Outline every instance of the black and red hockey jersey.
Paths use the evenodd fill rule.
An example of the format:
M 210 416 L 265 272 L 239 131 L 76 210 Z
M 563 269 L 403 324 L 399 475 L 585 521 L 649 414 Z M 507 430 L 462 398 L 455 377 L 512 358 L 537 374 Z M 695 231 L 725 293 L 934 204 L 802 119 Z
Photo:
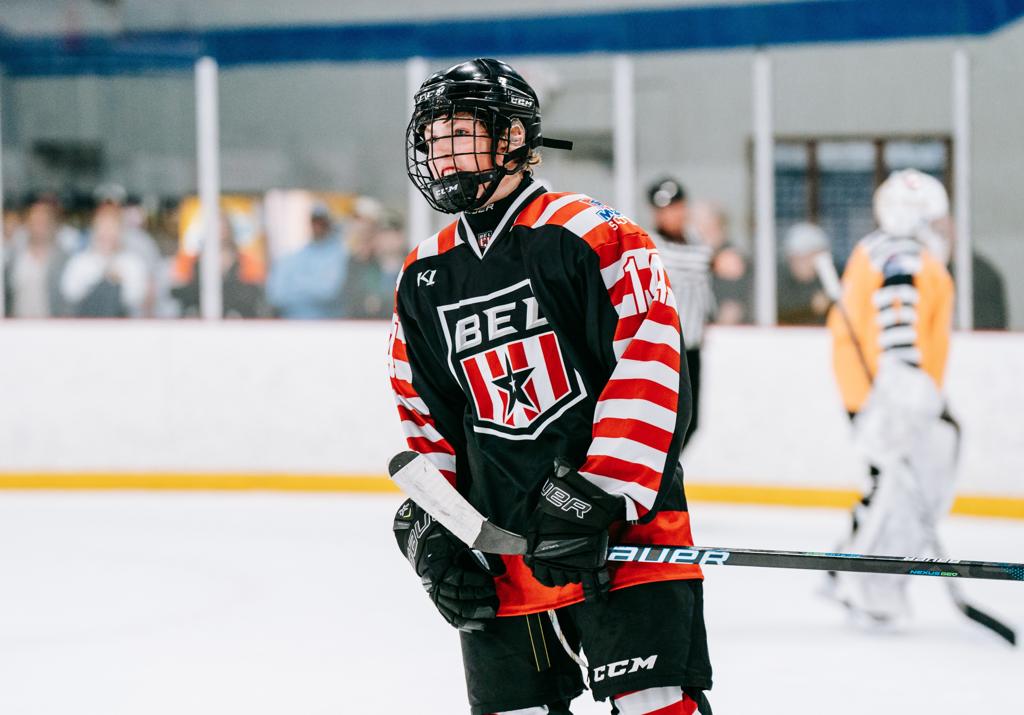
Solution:
M 501 527 L 523 534 L 555 457 L 564 457 L 598 487 L 626 498 L 628 520 L 612 527 L 612 543 L 693 545 L 678 457 L 690 412 L 690 392 L 675 301 L 655 247 L 645 232 L 619 212 L 582 194 L 550 193 L 532 185 L 512 204 L 482 251 L 464 215 L 419 245 L 408 257 L 399 280 L 389 347 L 391 383 L 409 448 L 429 458 L 484 516 Z M 507 573 L 496 580 L 502 617 L 537 612 L 582 601 L 581 587 L 547 588 L 536 581 L 520 557 L 505 557 Z M 613 589 L 659 580 L 702 578 L 699 566 L 623 563 L 610 565 Z

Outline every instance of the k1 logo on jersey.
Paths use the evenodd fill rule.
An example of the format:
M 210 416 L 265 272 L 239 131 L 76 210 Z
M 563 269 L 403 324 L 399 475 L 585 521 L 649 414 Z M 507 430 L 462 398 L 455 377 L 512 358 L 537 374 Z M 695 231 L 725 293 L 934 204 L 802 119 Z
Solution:
M 530 439 L 585 395 L 579 374 L 566 363 L 557 336 L 541 312 L 528 279 L 490 294 L 439 307 L 438 311 L 448 347 L 449 366 L 473 405 L 476 431 L 514 439 Z

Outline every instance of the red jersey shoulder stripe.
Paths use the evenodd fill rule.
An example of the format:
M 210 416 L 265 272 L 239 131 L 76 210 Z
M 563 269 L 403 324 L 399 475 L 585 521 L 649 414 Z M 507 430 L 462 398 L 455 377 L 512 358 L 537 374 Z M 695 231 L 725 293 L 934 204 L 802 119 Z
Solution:
M 645 232 L 630 219 L 610 207 L 583 194 L 562 195 L 566 198 L 572 196 L 572 207 L 576 210 L 560 212 L 547 221 L 547 225 L 560 225 L 568 231 L 584 239 L 595 251 L 607 244 L 615 245 L 633 236 L 653 247 Z M 602 260 L 602 268 L 606 264 Z
M 545 192 L 539 195 L 519 212 L 513 224 L 515 226 L 529 226 L 535 228 L 544 224 L 554 211 L 569 202 L 575 197 L 581 197 L 581 194 Z
M 437 233 L 424 240 L 413 249 L 407 256 L 398 277 L 399 284 L 406 270 L 418 260 L 432 256 L 443 254 L 462 243 L 461 239 L 457 233 L 457 222 L 453 222 Z

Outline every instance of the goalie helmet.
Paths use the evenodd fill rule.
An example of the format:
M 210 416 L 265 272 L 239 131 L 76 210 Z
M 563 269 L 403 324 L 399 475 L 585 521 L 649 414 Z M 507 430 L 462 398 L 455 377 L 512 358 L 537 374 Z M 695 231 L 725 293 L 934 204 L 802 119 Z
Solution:
M 938 179 L 914 169 L 907 169 L 894 172 L 879 186 L 874 195 L 873 206 L 876 219 L 881 229 L 890 236 L 917 236 L 920 231 L 930 226 L 931 222 L 949 215 L 949 200 L 946 190 Z
M 571 142 L 543 139 L 541 132 L 541 115 L 537 94 L 521 75 L 506 63 L 493 59 L 473 59 L 433 74 L 423 83 L 415 95 L 412 117 L 406 132 L 406 152 L 407 174 L 434 210 L 450 213 L 477 209 L 487 204 L 505 176 L 528 170 L 532 151 L 541 146 L 570 149 Z M 458 170 L 443 176 L 435 176 L 431 169 L 432 158 L 425 130 L 437 122 L 457 116 L 473 120 L 474 138 L 489 140 L 490 165 L 482 168 L 477 157 L 475 171 Z M 430 136 L 430 142 L 450 141 L 445 156 L 456 157 L 454 136 Z M 523 142 L 512 147 L 513 126 Z M 503 146 L 502 163 L 498 164 L 499 146 Z M 475 150 L 463 153 L 476 157 Z M 475 135 L 481 129 L 487 137 Z

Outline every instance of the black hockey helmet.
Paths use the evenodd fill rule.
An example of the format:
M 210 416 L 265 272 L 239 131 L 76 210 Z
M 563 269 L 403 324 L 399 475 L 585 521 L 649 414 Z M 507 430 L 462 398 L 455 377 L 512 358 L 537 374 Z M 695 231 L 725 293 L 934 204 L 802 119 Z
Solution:
M 541 146 L 571 150 L 571 142 L 543 139 L 541 131 L 541 114 L 536 93 L 521 75 L 508 64 L 494 59 L 478 58 L 461 63 L 432 75 L 421 85 L 414 98 L 414 109 L 406 134 L 407 173 L 414 184 L 434 209 L 447 213 L 453 213 L 480 208 L 490 200 L 502 178 L 528 169 L 531 151 Z M 457 114 L 473 120 L 474 134 L 482 126 L 490 143 L 490 168 L 482 170 L 477 159 L 475 171 L 458 171 L 439 177 L 434 176 L 430 169 L 431 158 L 425 130 L 435 122 L 451 118 Z M 499 143 L 510 141 L 512 128 L 518 121 L 525 137 L 522 145 L 503 153 L 503 163 L 499 166 L 497 160 Z M 456 156 L 453 136 L 429 136 L 430 142 L 451 141 L 444 156 Z M 476 156 L 472 151 L 463 153 Z

